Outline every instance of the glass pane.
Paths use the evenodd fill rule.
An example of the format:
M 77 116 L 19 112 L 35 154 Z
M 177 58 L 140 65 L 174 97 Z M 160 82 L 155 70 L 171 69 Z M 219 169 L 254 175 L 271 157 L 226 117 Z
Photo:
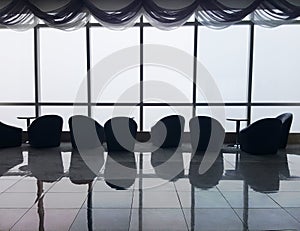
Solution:
M 228 28 L 220 30 L 210 29 L 203 26 L 199 27 L 198 38 L 198 57 L 199 61 L 208 71 L 215 82 L 222 96 L 224 102 L 246 102 L 247 100 L 248 71 L 249 49 L 249 26 L 232 26 Z M 197 84 L 201 87 L 205 87 L 205 83 L 201 76 L 197 76 Z M 203 95 L 198 94 L 197 98 L 198 102 L 205 102 L 207 101 Z
M 125 52 L 121 55 L 111 56 L 115 52 L 134 46 L 139 46 L 139 28 L 131 28 L 121 31 L 115 31 L 100 27 L 91 27 L 91 60 L 92 68 L 91 72 L 92 94 L 92 102 L 132 102 L 137 103 L 139 101 L 140 59 L 140 52 L 139 47 L 135 47 L 130 53 Z M 107 63 L 103 64 L 103 59 L 112 57 L 110 60 L 106 59 Z M 128 93 L 125 97 L 121 94 Z M 128 65 L 133 63 L 133 65 Z
M 13 126 L 19 127 L 23 129 L 23 130 L 27 130 L 26 120 L 17 119 L 17 117 L 27 117 L 35 116 L 35 107 L 33 106 L 0 106 L 0 110 L 1 112 L 0 117 L 0 121 L 6 124 Z
M 33 30 L 31 30 L 24 32 L 16 32 L 10 29 L 1 29 L 0 32 L 1 41 L 0 46 L 0 60 L 1 64 L 0 73 L 1 79 L 2 79 L 0 87 L 0 102 L 34 102 L 34 63 Z
M 253 101 L 258 102 L 300 102 L 300 95 L 299 86 L 300 82 L 299 77 L 300 42 L 299 44 L 300 36 L 300 25 L 285 25 L 274 28 L 268 28 L 256 27 L 255 32 L 254 60 L 253 93 Z
M 74 115 L 87 115 L 88 113 L 87 107 L 81 106 L 75 106 L 77 107 L 69 106 L 60 106 L 62 107 L 54 106 L 42 106 L 41 109 L 41 115 L 46 115 L 53 114 L 61 116 L 63 119 L 63 131 L 69 131 L 69 127 L 68 122 L 69 118 Z
M 287 113 L 288 112 L 293 114 L 293 120 L 290 132 L 299 133 L 300 131 L 300 119 L 299 121 L 300 115 L 300 107 L 278 107 L 270 106 L 266 107 L 264 106 L 260 107 L 256 106 L 254 107 L 252 107 L 252 114 L 251 123 L 260 119 L 267 118 L 271 118 L 276 117 L 281 114 L 283 113 Z
M 189 121 L 192 117 L 192 107 L 187 107 L 189 106 L 183 107 L 170 106 L 168 107 L 164 106 L 160 107 L 156 106 L 146 106 L 148 107 L 144 107 L 144 131 L 150 131 L 152 126 L 153 126 L 161 119 L 167 116 L 172 115 L 180 115 L 184 117 L 185 119 L 185 132 L 189 131 Z
M 86 79 L 86 50 L 85 29 L 82 29 L 70 32 L 65 32 L 60 30 L 48 28 L 42 28 L 40 31 L 40 36 L 41 82 L 41 102 L 83 102 L 87 100 Z M 80 99 L 75 99 L 82 84 L 83 91 L 80 95 Z
M 226 132 L 235 132 L 236 130 L 236 123 L 232 121 L 228 121 L 225 119 L 229 118 L 246 119 L 247 119 L 247 107 L 239 106 L 228 106 L 224 107 L 225 111 L 225 115 L 221 116 L 219 115 L 216 117 L 213 113 L 213 109 L 218 109 L 221 107 L 214 106 L 216 107 L 198 106 L 196 111 L 196 115 L 199 116 L 208 116 L 213 117 L 213 118 L 218 120 L 223 126 L 224 127 Z M 247 126 L 247 122 L 241 122 L 241 126 L 240 129 L 241 129 Z
M 112 118 L 120 116 L 124 116 L 133 118 L 137 124 L 139 130 L 140 121 L 139 110 L 140 108 L 135 106 L 131 107 L 125 106 L 94 106 L 96 107 L 92 107 L 92 117 L 96 120 L 103 126 L 104 126 L 105 122 Z
M 146 27 L 144 30 L 144 44 L 154 44 L 166 46 L 181 50 L 190 55 L 190 61 L 185 65 L 183 61 L 181 66 L 178 65 L 178 57 L 174 58 L 171 54 L 165 54 L 163 50 L 161 54 L 157 53 L 157 63 L 146 63 L 144 66 L 144 98 L 146 102 L 151 102 L 184 103 L 182 102 L 191 103 L 192 101 L 193 77 L 193 58 L 194 36 L 194 27 L 181 27 L 175 30 L 169 31 L 165 31 L 150 27 Z M 153 53 L 151 48 L 147 50 L 145 47 L 144 54 L 144 60 L 147 62 L 151 62 L 145 60 L 152 60 Z M 165 59 L 164 56 L 166 56 L 168 60 L 168 67 Z M 186 69 L 188 73 L 185 73 L 182 69 Z M 186 59 L 183 55 L 182 59 Z M 161 59 L 162 63 L 158 63 Z

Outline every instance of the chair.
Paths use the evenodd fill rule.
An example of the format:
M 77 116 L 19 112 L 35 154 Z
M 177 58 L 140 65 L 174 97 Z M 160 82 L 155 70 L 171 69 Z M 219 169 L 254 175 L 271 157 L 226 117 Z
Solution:
M 193 152 L 206 152 L 204 151 L 213 152 L 219 152 L 223 144 L 225 136 L 225 130 L 221 124 L 215 119 L 210 117 L 204 116 L 199 116 L 192 118 L 189 123 L 190 130 L 191 136 L 191 141 Z
M 241 150 L 251 154 L 272 154 L 277 153 L 281 136 L 281 130 L 282 124 L 280 120 L 276 118 L 268 118 L 262 119 L 257 121 L 240 131 L 239 136 L 239 142 Z
M 18 147 L 21 146 L 22 142 L 22 129 L 5 124 L 1 122 L 0 123 L 0 148 L 14 147 Z
M 279 148 L 282 149 L 286 148 L 288 140 L 289 133 L 293 118 L 293 115 L 290 113 L 284 113 L 280 115 L 276 117 L 276 118 L 281 120 L 282 124 L 282 127 L 281 136 Z
M 179 147 L 181 144 L 183 132 L 184 131 L 185 121 L 184 117 L 183 117 L 179 115 L 172 115 L 163 118 L 156 123 L 151 129 L 151 139 L 153 144 L 158 147 L 162 148 L 166 148 Z
M 68 122 L 70 130 L 71 142 L 74 149 L 87 149 L 91 149 L 96 148 L 102 145 L 105 139 L 104 130 L 104 129 L 98 122 L 91 118 L 86 116 L 80 115 L 71 116 Z
M 105 135 L 107 143 L 107 148 L 109 152 L 124 151 L 130 151 L 132 152 L 134 150 L 135 142 L 137 131 L 137 125 L 135 121 L 131 118 L 125 117 L 116 117 L 107 121 L 104 126 Z
M 38 118 L 32 122 L 28 129 L 28 134 L 30 146 L 37 148 L 59 147 L 59 144 L 60 146 L 63 121 L 61 117 L 57 115 L 46 115 Z

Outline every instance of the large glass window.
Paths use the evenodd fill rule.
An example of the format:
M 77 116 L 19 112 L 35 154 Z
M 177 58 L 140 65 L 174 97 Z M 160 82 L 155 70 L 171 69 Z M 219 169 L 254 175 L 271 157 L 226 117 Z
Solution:
M 139 88 L 140 72 L 139 68 L 140 58 L 139 46 L 140 42 L 139 28 L 129 28 L 123 31 L 115 31 L 101 27 L 95 27 L 91 29 L 91 60 L 92 68 L 91 72 L 92 94 L 92 102 L 104 103 L 127 102 L 131 102 L 138 103 L 140 99 L 139 94 Z M 126 61 L 135 66 L 126 66 L 125 61 Z M 129 49 L 134 46 L 136 48 Z M 126 48 L 129 50 L 124 51 Z M 103 61 L 107 60 L 104 64 Z
M 253 88 L 253 102 L 300 102 L 300 93 L 299 88 L 300 80 L 299 76 L 300 70 L 299 62 L 300 58 L 300 34 L 299 25 L 285 25 L 274 28 L 269 28 L 255 27 L 254 54 L 254 65 Z
M 6 29 L 0 29 L 0 36 L 1 40 L 0 47 L 0 63 L 1 61 L 0 76 L 1 81 L 0 88 L 0 102 L 34 102 L 35 95 L 34 86 L 34 56 L 33 29 L 25 32 L 17 32 L 12 30 Z
M 160 53 L 150 48 L 144 50 L 144 61 L 147 62 L 156 58 L 150 58 L 153 56 L 157 55 L 157 61 L 162 60 L 163 64 L 159 65 L 161 63 L 146 63 L 144 66 L 144 99 L 148 102 L 179 103 L 192 103 L 193 75 L 193 64 L 194 32 L 193 27 L 181 27 L 171 31 L 165 31 L 150 27 L 146 27 L 144 30 L 144 44 L 149 45 L 149 44 L 172 47 L 174 49 L 178 49 L 186 53 L 191 57 L 188 63 L 181 66 L 178 65 L 178 56 L 175 60 L 172 54 L 166 54 L 162 46 Z M 168 60 L 169 66 L 165 65 L 166 60 L 163 60 L 165 56 Z M 181 65 L 186 59 L 183 55 Z M 186 69 L 189 73 L 182 74 Z
M 203 26 L 199 27 L 198 38 L 198 60 L 207 70 L 214 81 L 222 96 L 224 102 L 247 102 L 248 82 L 248 71 L 249 49 L 249 26 L 245 25 L 242 26 L 236 25 L 225 29 L 220 30 L 210 29 Z M 201 76 L 197 76 L 197 84 L 200 89 L 205 86 L 205 79 Z M 206 95 L 198 94 L 197 98 L 198 102 L 207 102 Z M 215 101 L 214 97 L 212 100 L 208 99 L 210 103 Z
M 87 57 L 86 50 L 85 29 L 82 29 L 70 32 L 65 32 L 60 30 L 49 28 L 40 28 L 40 44 L 41 82 L 41 101 L 44 102 L 87 102 L 86 74 L 87 70 L 86 65 L 86 61 Z M 85 93 L 81 91 L 77 99 L 77 95 L 81 86 Z

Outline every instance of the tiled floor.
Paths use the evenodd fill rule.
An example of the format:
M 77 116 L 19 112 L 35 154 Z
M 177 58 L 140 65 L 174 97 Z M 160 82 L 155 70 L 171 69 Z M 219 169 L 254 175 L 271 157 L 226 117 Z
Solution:
M 277 155 L 255 156 L 244 153 L 237 154 L 234 149 L 225 148 L 216 160 L 206 160 L 201 156 L 192 156 L 187 144 L 175 152 L 171 150 L 153 154 L 144 147 L 137 147 L 135 153 L 106 153 L 99 149 L 78 154 L 72 151 L 69 144 L 64 144 L 58 149 L 49 149 L 37 150 L 27 147 L 0 150 L 0 230 L 51 230 L 55 231 L 74 230 L 228 230 L 300 230 L 300 146 L 289 147 L 286 151 L 280 151 Z M 201 163 L 209 167 L 207 171 L 201 172 Z

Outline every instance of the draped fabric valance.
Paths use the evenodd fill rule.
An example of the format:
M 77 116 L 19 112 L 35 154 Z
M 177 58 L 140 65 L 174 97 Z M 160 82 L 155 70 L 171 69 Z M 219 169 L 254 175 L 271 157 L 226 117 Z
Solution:
M 0 0 L 0 25 L 14 29 L 25 30 L 34 27 L 41 20 L 51 27 L 67 30 L 73 30 L 82 27 L 90 20 L 91 15 L 102 25 L 114 29 L 123 29 L 132 26 L 142 14 L 154 26 L 158 28 L 168 30 L 179 27 L 184 24 L 193 14 L 201 24 L 214 28 L 223 28 L 238 22 L 247 17 L 255 23 L 259 25 L 273 27 L 283 24 L 300 16 L 300 0 Z

